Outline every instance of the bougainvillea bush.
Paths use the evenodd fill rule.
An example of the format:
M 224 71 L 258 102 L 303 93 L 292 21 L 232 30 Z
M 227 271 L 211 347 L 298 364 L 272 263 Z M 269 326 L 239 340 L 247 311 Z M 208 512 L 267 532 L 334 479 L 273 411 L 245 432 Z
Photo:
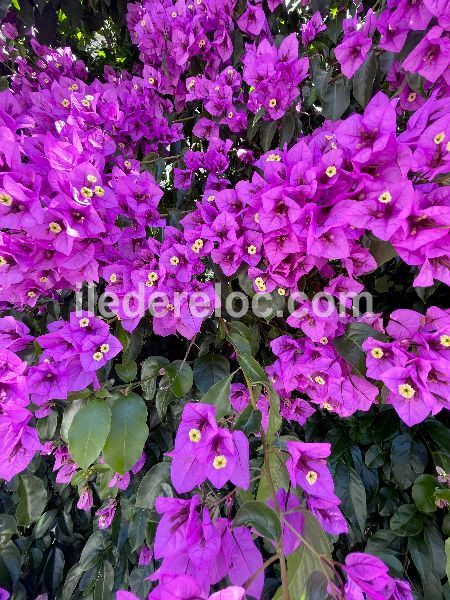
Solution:
M 378 0 L 374 3 L 261 0 L 147 0 L 129 3 L 0 1 L 0 49 L 0 599 L 185 600 L 437 600 L 450 598 L 450 519 L 446 511 L 450 498 L 450 315 L 448 289 L 450 277 L 450 7 L 447 0 Z

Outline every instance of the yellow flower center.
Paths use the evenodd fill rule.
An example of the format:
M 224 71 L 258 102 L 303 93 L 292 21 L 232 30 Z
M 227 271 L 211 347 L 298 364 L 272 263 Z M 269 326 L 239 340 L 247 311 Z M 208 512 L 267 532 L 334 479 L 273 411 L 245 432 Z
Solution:
M 267 157 L 266 162 L 279 162 L 281 161 L 281 157 L 279 154 L 273 153 Z
M 318 375 L 314 377 L 314 381 L 318 384 L 321 385 L 325 385 L 325 380 L 320 376 Z
M 322 408 L 329 411 L 333 411 L 333 408 L 331 404 L 327 402 L 323 402 L 321 406 L 322 406 Z
M 48 281 L 48 277 L 44 276 L 41 276 L 39 279 L 40 282 L 45 283 Z
M 306 475 L 306 479 L 311 486 L 315 484 L 318 478 L 318 475 L 316 471 L 310 470 Z
M 440 336 L 440 341 L 441 345 L 447 348 L 449 348 L 450 346 L 450 335 L 446 334 Z
M 415 395 L 416 391 L 410 384 L 406 383 L 402 384 L 399 384 L 398 388 L 399 394 L 403 397 L 407 399 L 410 399 Z
M 151 85 L 153 85 L 155 83 L 155 79 L 153 77 L 149 77 L 148 79 L 148 83 Z
M 378 198 L 378 200 L 383 203 L 387 203 L 391 202 L 392 198 L 392 197 L 389 191 L 385 190 Z
M 166 305 L 166 309 L 169 311 L 173 311 L 174 309 L 174 305 L 171 303 L 169 303 Z
M 439 132 L 433 139 L 434 143 L 437 145 L 441 144 L 445 137 L 445 133 L 443 132 Z
M 207 201 L 211 203 L 212 202 L 215 200 L 215 195 L 211 195 L 207 197 Z
M 85 328 L 88 326 L 90 321 L 89 318 L 82 318 L 81 320 L 80 318 L 79 325 L 80 327 Z
M 171 14 L 172 18 L 176 18 L 177 16 L 177 12 L 175 11 L 174 10 Z
M 269 107 L 272 108 L 276 107 L 277 103 L 277 100 L 274 98 L 273 98 L 269 100 Z
M 194 428 L 189 431 L 189 437 L 190 441 L 196 443 L 200 442 L 201 438 L 201 432 L 197 429 Z
M 100 348 L 100 352 L 105 353 L 109 352 L 110 348 L 109 344 L 105 343 L 103 344 L 102 344 Z
M 0 266 L 4 266 L 8 264 L 4 257 L 2 256 L 0 256 Z
M 285 288 L 280 287 L 277 289 L 277 293 L 281 296 L 285 296 L 286 294 L 286 292 Z
M 204 41 L 206 40 L 202 39 L 199 42 L 199 46 L 200 48 L 204 47 L 206 42 Z
M 57 223 L 55 222 L 51 222 L 49 225 L 49 230 L 56 234 L 60 233 L 62 231 L 62 227 Z
M 88 182 L 92 183 L 96 183 L 97 179 L 97 177 L 96 176 L 92 174 L 88 174 L 87 177 Z
M 153 271 L 148 273 L 148 279 L 150 282 L 154 282 L 158 280 L 158 274 L 155 272 Z
M 103 353 L 98 351 L 93 354 L 93 359 L 98 362 L 99 361 L 103 358 Z
M 94 192 L 96 196 L 101 197 L 103 196 L 105 191 L 103 187 L 99 186 L 95 186 L 94 191 Z
M 418 95 L 414 92 L 412 92 L 408 95 L 407 100 L 408 102 L 413 103 L 417 96 Z
M 85 198 L 91 198 L 93 195 L 93 191 L 89 188 L 85 186 L 83 187 L 82 187 L 80 191 L 81 195 Z
M 1 204 L 8 207 L 11 206 L 13 200 L 11 195 L 10 195 L 6 193 L 1 193 L 0 196 L 0 204 Z
M 85 99 L 81 100 L 81 104 L 85 107 L 90 107 L 90 102 L 87 98 L 83 98 Z
M 259 217 L 258 213 L 255 213 L 254 217 L 254 221 L 259 224 Z
M 261 291 L 265 291 L 266 287 L 265 283 L 262 277 L 257 277 L 255 280 L 255 284 L 257 288 Z
M 177 266 L 179 263 L 180 262 L 178 257 L 176 256 L 172 256 L 170 259 L 170 264 L 174 266 Z
M 226 457 L 222 455 L 219 455 L 214 458 L 213 463 L 213 467 L 218 470 L 225 468 L 227 464 L 227 461 Z
M 371 349 L 371 356 L 376 359 L 381 359 L 384 355 L 384 353 L 382 349 L 378 347 Z
M 128 169 L 130 169 L 132 166 L 131 162 L 129 160 L 125 160 L 127 161 L 124 161 L 124 166 Z
M 256 246 L 252 245 L 249 245 L 247 248 L 247 250 L 248 254 L 253 255 L 255 254 L 257 250 Z
M 66 98 L 65 98 L 61 101 L 61 105 L 65 108 L 69 107 L 70 103 L 68 99 Z
M 27 294 L 28 297 L 32 298 L 36 296 L 36 293 L 32 290 L 30 290 Z
M 329 166 L 328 168 L 327 166 L 326 172 L 325 170 L 326 175 L 330 178 L 336 175 L 337 171 L 336 167 L 334 166 Z
M 113 283 L 117 282 L 117 275 L 114 273 L 112 273 L 109 278 L 109 280 L 112 284 Z
M 320 338 L 320 343 L 324 345 L 328 344 L 328 338 L 324 336 L 325 337 Z

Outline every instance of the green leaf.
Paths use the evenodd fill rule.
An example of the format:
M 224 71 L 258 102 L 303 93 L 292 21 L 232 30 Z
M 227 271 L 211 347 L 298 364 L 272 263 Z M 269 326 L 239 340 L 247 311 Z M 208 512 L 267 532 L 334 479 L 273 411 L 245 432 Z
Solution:
M 421 475 L 416 479 L 412 488 L 412 496 L 415 504 L 419 511 L 426 513 L 431 513 L 436 511 L 437 507 L 435 503 L 435 490 L 438 484 L 436 477 L 429 475 Z
M 230 332 L 227 336 L 227 338 L 238 352 L 243 353 L 251 354 L 251 347 L 249 342 L 247 338 L 236 332 Z
M 33 529 L 33 537 L 37 539 L 44 536 L 47 532 L 53 525 L 56 519 L 58 513 L 58 509 L 52 509 L 42 514 L 36 523 Z
M 176 397 L 181 399 L 187 395 L 191 389 L 193 384 L 193 373 L 191 367 L 186 362 L 180 361 L 176 361 L 165 368 L 165 370 L 169 379 L 171 390 Z
M 450 450 L 450 429 L 438 420 L 431 418 L 420 424 L 420 429 L 425 431 L 428 435 L 430 440 L 436 444 L 442 449 L 447 452 Z
M 155 504 L 156 497 L 161 494 L 162 485 L 170 481 L 170 462 L 162 462 L 153 466 L 144 476 L 138 488 L 135 505 L 139 508 L 153 509 Z
M 171 403 L 176 402 L 177 398 L 172 392 L 170 381 L 168 375 L 164 375 L 159 382 L 156 395 L 155 402 L 158 415 L 161 419 L 163 419 Z
M 68 432 L 69 451 L 75 462 L 85 471 L 99 456 L 109 432 L 111 419 L 111 412 L 109 407 L 104 401 L 97 399 L 92 399 L 76 413 L 73 419 Z
M 94 595 L 94 600 L 109 600 L 113 597 L 112 592 L 114 584 L 114 569 L 109 561 L 105 560 L 99 569 L 95 578 Z
M 4 514 L 0 514 L 0 546 L 4 545 L 11 537 L 17 533 L 17 524 L 15 519 L 12 515 Z
M 274 485 L 276 490 L 283 489 L 287 491 L 289 487 L 290 478 L 285 465 L 287 458 L 287 454 L 282 452 L 277 448 L 273 446 L 270 446 L 266 455 L 266 459 Z M 265 502 L 270 496 L 270 492 L 267 477 L 262 476 L 259 481 L 258 491 L 256 499 Z
M 147 417 L 147 408 L 145 403 L 139 395 L 131 393 L 127 396 L 120 395 L 114 402 L 111 408 L 111 424 L 110 431 L 103 448 L 103 454 L 109 466 L 117 472 L 122 474 L 131 469 L 137 461 L 141 455 L 148 436 Z
M 64 442 L 68 443 L 68 435 L 69 429 L 75 416 L 80 409 L 87 404 L 87 398 L 79 398 L 81 399 L 76 399 L 70 402 L 65 408 L 60 428 L 60 433 L 62 438 Z
M 364 108 L 366 107 L 372 95 L 373 85 L 377 71 L 377 59 L 375 53 L 371 49 L 364 63 L 358 68 L 353 77 L 353 95 L 360 105 Z
M 21 573 L 21 567 L 22 557 L 20 552 L 16 545 L 10 540 L 9 540 L 1 550 L 0 553 L 0 559 L 2 560 L 6 567 L 10 577 L 13 585 L 16 585 L 19 580 Z
M 257 383 L 268 384 L 268 379 L 266 374 L 262 366 L 249 354 L 243 353 L 239 355 L 239 352 L 237 356 L 239 364 L 247 379 L 252 383 Z
M 382 341 L 387 341 L 387 337 L 375 330 L 367 324 L 352 322 L 347 325 L 345 334 L 334 339 L 333 343 L 338 353 L 351 363 L 358 373 L 365 376 L 366 370 L 366 353 L 362 347 L 363 342 L 370 337 Z
M 350 105 L 350 94 L 351 86 L 346 79 L 342 77 L 333 83 L 328 83 L 322 93 L 322 114 L 326 119 L 335 120 L 339 120 Z
M 419 534 L 423 527 L 423 516 L 417 512 L 416 506 L 413 504 L 405 504 L 398 508 L 391 519 L 390 524 L 390 529 L 400 536 L 413 536 Z
M 27 473 L 23 473 L 19 475 L 19 483 L 18 490 L 19 502 L 16 511 L 16 517 L 18 525 L 26 526 L 38 520 L 42 514 L 47 501 L 47 493 L 43 481 L 34 475 Z
M 405 489 L 413 484 L 418 475 L 422 474 L 428 462 L 428 457 L 426 449 L 421 442 L 413 442 L 408 434 L 401 434 L 393 440 L 391 451 L 391 457 L 392 469 L 394 477 L 401 489 Z
M 65 562 L 64 554 L 60 548 L 55 547 L 50 550 L 44 569 L 43 575 L 46 587 L 47 590 L 51 591 L 54 596 L 62 581 Z
M 366 491 L 363 482 L 357 472 L 352 468 L 342 463 L 338 463 L 334 476 L 336 487 L 336 493 L 342 500 L 342 510 L 354 526 L 358 528 L 362 535 L 364 531 L 367 514 L 366 501 Z
M 273 139 L 277 131 L 278 126 L 276 121 L 265 121 L 261 126 L 259 133 L 260 140 L 263 151 L 266 152 L 270 149 L 271 145 L 272 145 Z
M 268 506 L 263 502 L 256 500 L 244 503 L 239 509 L 234 519 L 234 526 L 244 525 L 245 524 L 251 526 L 263 536 L 274 541 L 281 539 L 281 526 L 280 521 L 275 511 Z
M 450 581 L 450 538 L 448 538 L 445 542 L 445 553 L 447 558 L 446 567 L 446 574 L 449 581 Z
M 156 380 L 160 373 L 160 369 L 170 364 L 170 362 L 167 358 L 159 356 L 147 357 L 141 364 L 141 379 L 142 381 L 141 386 L 143 393 L 144 399 L 148 401 L 152 400 L 156 392 Z
M 84 572 L 99 564 L 105 554 L 111 545 L 110 532 L 103 530 L 97 530 L 92 533 L 85 545 L 81 553 L 79 564 L 80 567 Z
M 79 581 L 83 573 L 83 571 L 79 565 L 80 564 L 75 564 L 69 571 L 64 582 L 62 590 L 62 595 L 61 600 L 69 600 L 71 599 Z
M 125 363 L 115 365 L 115 369 L 117 374 L 123 382 L 130 382 L 135 380 L 137 375 L 137 363 L 134 361 L 130 361 Z
M 444 500 L 447 502 L 450 502 L 450 489 L 437 489 L 435 492 L 435 494 L 436 498 Z
M 235 429 L 244 431 L 248 435 L 252 433 L 259 432 L 261 428 L 262 414 L 258 409 L 254 409 L 250 403 L 242 412 L 239 416 L 236 422 L 234 427 Z
M 321 572 L 328 580 L 333 579 L 333 572 L 329 566 L 321 557 L 329 561 L 331 558 L 330 547 L 326 536 L 321 526 L 315 517 L 308 511 L 303 511 L 304 517 L 304 525 L 302 536 L 308 543 L 308 545 L 303 544 L 294 552 L 287 557 L 288 589 L 292 600 L 301 598 L 307 587 L 308 578 L 315 572 Z M 281 600 L 282 596 L 282 591 L 280 587 L 274 596 L 274 600 Z
M 210 387 L 230 374 L 230 367 L 229 362 L 226 357 L 218 354 L 208 354 L 200 357 L 195 360 L 193 368 L 193 375 L 195 384 L 202 394 L 206 393 Z
M 379 267 L 398 255 L 395 249 L 390 242 L 386 241 L 379 240 L 378 238 L 372 237 L 369 246 L 369 251 L 377 262 L 377 266 Z
M 136 509 L 128 529 L 128 538 L 132 548 L 136 551 L 141 547 L 145 539 L 147 523 L 148 519 L 148 511 L 141 509 Z
M 202 403 L 211 404 L 216 406 L 216 419 L 219 420 L 230 412 L 231 408 L 230 399 L 230 391 L 231 383 L 234 373 L 214 384 L 205 395 L 204 394 L 201 400 Z

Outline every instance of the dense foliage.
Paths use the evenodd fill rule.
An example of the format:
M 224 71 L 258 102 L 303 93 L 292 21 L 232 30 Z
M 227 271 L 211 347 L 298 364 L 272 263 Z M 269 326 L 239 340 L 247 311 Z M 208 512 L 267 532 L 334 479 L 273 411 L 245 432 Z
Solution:
M 64 0 L 0 0 L 0 479 L 0 599 L 185 600 L 328 600 L 450 600 L 449 484 L 450 318 L 447 289 L 450 282 L 450 7 L 447 0 L 378 0 L 372 4 L 269 0 L 145 0 L 141 3 Z

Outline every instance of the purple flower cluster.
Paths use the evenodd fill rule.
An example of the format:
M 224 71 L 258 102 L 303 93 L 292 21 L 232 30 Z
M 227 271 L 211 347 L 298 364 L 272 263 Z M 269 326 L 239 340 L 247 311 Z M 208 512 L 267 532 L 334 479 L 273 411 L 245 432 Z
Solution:
M 247 438 L 243 432 L 238 430 L 231 432 L 227 429 L 218 427 L 215 418 L 215 406 L 198 403 L 187 403 L 183 410 L 182 419 L 176 434 L 174 450 L 168 455 L 172 457 L 171 475 L 174 487 L 178 493 L 184 493 L 190 491 L 207 480 L 218 489 L 222 488 L 228 481 L 246 490 L 249 485 L 249 444 Z
M 267 372 L 281 398 L 283 416 L 297 421 L 303 424 L 314 411 L 309 402 L 315 404 L 326 410 L 333 411 L 340 416 L 347 417 L 359 410 L 367 411 L 375 401 L 378 394 L 378 388 L 359 375 L 353 373 L 349 364 L 337 352 L 333 345 L 325 338 L 319 343 L 315 343 L 305 338 L 293 338 L 286 335 L 275 339 L 271 344 L 274 354 L 278 357 L 275 363 L 267 368 Z M 293 395 L 298 392 L 304 394 L 309 401 Z
M 430 413 L 434 415 L 444 408 L 450 408 L 449 401 L 450 380 L 448 375 L 450 366 L 450 310 L 445 311 L 435 307 L 430 307 L 425 315 L 409 310 L 400 309 L 392 312 L 386 330 L 392 341 L 382 342 L 369 337 L 363 344 L 363 348 L 366 352 L 367 375 L 374 379 L 381 380 L 387 388 L 387 402 L 392 405 L 400 417 L 407 425 L 412 426 L 424 420 Z
M 250 530 L 245 527 L 232 527 L 232 521 L 220 517 L 212 521 L 210 512 L 206 507 L 202 507 L 198 496 L 194 495 L 190 500 L 158 497 L 156 501 L 156 509 L 162 516 L 157 528 L 154 546 L 155 559 L 162 559 L 162 566 L 151 576 L 152 580 L 160 579 L 160 584 L 149 597 L 153 599 L 166 598 L 163 593 L 168 575 L 175 576 L 192 576 L 204 595 L 208 597 L 210 586 L 220 581 L 227 575 L 233 586 L 240 586 L 256 573 L 263 563 L 260 552 L 253 541 Z M 262 571 L 246 591 L 251 597 L 260 598 L 264 580 L 264 575 Z

